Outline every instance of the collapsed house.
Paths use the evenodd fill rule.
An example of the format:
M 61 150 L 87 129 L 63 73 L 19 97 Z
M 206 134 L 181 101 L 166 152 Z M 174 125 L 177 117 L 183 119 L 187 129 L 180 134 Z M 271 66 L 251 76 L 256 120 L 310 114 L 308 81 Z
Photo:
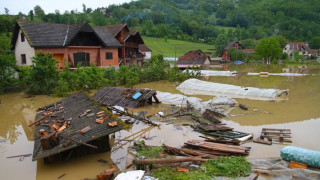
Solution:
M 124 108 L 136 108 L 144 105 L 151 104 L 152 104 L 152 98 L 154 99 L 156 103 L 160 103 L 157 97 L 156 96 L 157 92 L 155 90 L 145 89 L 126 88 L 112 87 L 102 87 L 99 91 L 94 94 L 93 99 L 106 106 L 120 106 Z
M 81 156 L 98 152 L 104 152 L 110 150 L 109 141 L 109 134 L 114 133 L 123 129 L 123 125 L 121 121 L 105 109 L 101 108 L 97 103 L 93 101 L 84 93 L 77 94 L 74 94 L 62 100 L 39 109 L 42 110 L 36 115 L 35 122 L 28 126 L 36 125 L 33 158 L 32 160 L 44 159 L 45 162 L 49 162 L 51 157 L 58 154 L 63 158 L 69 159 L 73 155 Z

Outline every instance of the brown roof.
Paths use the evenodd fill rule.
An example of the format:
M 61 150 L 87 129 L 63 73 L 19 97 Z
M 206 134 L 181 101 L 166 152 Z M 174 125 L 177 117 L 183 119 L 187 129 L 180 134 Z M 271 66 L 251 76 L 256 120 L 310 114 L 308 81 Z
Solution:
M 291 45 L 290 46 L 291 49 L 292 47 L 292 50 L 296 51 L 300 51 L 302 49 L 309 51 L 311 49 L 303 42 L 288 42 L 287 44 Z
M 139 50 L 142 52 L 152 52 L 152 50 L 148 48 L 145 44 L 139 44 Z
M 114 25 L 102 26 L 100 27 L 107 28 L 108 31 L 114 36 L 115 36 L 126 26 L 128 25 L 126 24 L 118 24 Z
M 104 46 L 118 47 L 122 45 L 108 32 L 95 31 L 89 24 L 85 22 L 74 24 L 67 24 L 47 23 L 43 22 L 23 21 L 17 21 L 12 38 L 12 47 L 14 50 L 18 34 L 20 29 L 21 29 L 29 43 L 33 47 L 64 47 L 68 46 L 70 42 L 74 39 L 79 32 L 87 32 L 95 34 Z
M 203 64 L 207 58 L 208 56 L 200 50 L 193 50 L 195 51 L 190 51 L 179 58 L 178 62 L 176 63 L 179 64 Z
M 231 42 L 226 46 L 224 50 L 227 50 L 233 47 L 234 47 L 234 46 L 237 42 L 239 46 L 238 49 L 243 49 L 243 46 L 237 41 L 233 41 L 235 42 Z

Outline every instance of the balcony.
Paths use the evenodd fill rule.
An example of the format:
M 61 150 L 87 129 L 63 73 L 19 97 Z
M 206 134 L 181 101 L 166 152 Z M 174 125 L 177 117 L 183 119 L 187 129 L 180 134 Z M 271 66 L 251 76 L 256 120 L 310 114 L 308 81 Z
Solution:
M 125 42 L 124 45 L 125 47 L 138 48 L 138 44 L 137 43 L 129 42 Z

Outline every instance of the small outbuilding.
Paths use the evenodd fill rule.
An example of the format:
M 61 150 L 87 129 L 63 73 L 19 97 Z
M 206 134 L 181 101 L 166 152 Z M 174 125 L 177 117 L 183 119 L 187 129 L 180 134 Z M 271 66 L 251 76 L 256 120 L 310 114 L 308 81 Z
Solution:
M 180 69 L 184 69 L 194 67 L 202 67 L 203 69 L 207 69 L 209 66 L 211 61 L 209 56 L 205 53 L 200 50 L 193 50 L 195 51 L 190 51 L 182 56 L 178 59 L 177 65 L 179 68 Z

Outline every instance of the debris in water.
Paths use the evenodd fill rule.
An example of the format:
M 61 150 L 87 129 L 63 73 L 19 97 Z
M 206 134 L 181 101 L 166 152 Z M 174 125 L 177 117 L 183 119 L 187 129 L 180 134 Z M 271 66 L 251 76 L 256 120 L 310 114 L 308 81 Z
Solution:
M 100 159 L 96 161 L 103 163 L 107 163 L 109 162 L 103 159 Z
M 61 175 L 56 179 L 59 179 L 65 176 L 67 174 L 65 173 Z
M 243 104 L 239 104 L 239 108 L 240 108 L 244 110 L 248 110 L 248 108 Z

